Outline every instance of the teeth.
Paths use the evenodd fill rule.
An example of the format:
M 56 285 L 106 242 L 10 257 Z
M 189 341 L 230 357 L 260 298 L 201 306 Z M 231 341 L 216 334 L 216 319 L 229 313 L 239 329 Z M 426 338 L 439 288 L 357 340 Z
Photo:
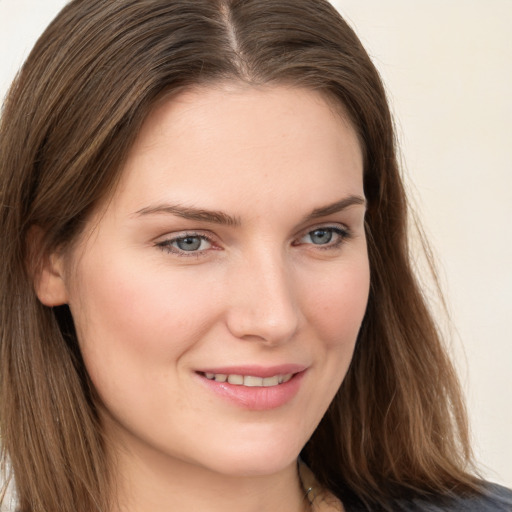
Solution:
M 275 377 L 271 377 L 262 379 L 263 382 L 262 383 L 264 387 L 277 386 L 279 383 L 279 376 L 273 376 Z
M 288 382 L 293 376 L 293 374 L 280 375 L 264 378 L 253 376 L 232 375 L 208 373 L 205 373 L 205 377 L 210 380 L 223 383 L 227 381 L 229 384 L 236 385 L 242 385 L 248 387 L 271 387 Z
M 240 375 L 229 375 L 227 379 L 228 383 L 235 385 L 243 385 L 244 383 L 244 377 Z
M 249 387 L 259 387 L 263 386 L 263 382 L 264 380 L 263 378 L 250 376 L 245 376 L 243 379 L 243 385 Z

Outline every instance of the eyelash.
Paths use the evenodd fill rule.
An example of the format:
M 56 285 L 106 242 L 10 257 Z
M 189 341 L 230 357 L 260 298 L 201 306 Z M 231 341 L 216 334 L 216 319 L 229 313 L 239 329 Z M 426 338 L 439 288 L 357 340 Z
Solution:
M 327 244 L 310 244 L 320 250 L 324 250 L 337 249 L 346 241 L 351 237 L 351 233 L 347 227 L 327 226 L 321 226 L 308 231 L 303 235 L 299 239 L 299 240 L 307 236 L 319 231 L 330 232 L 333 236 L 337 235 L 338 239 L 331 243 L 331 239 Z M 292 245 L 302 245 L 299 243 L 295 243 Z
M 172 244 L 185 240 L 188 238 L 193 239 L 199 239 L 212 245 L 215 243 L 209 236 L 195 232 L 186 233 L 157 243 L 156 244 L 157 247 L 166 252 L 176 255 L 180 257 L 199 257 L 205 254 L 206 249 L 200 250 L 191 251 L 187 251 L 174 247 Z
M 173 244 L 186 240 L 187 238 L 194 239 L 199 239 L 212 245 L 214 245 L 213 239 L 206 235 L 195 232 L 186 232 L 181 235 L 154 244 L 165 252 L 176 255 L 180 257 L 200 257 L 204 255 L 208 249 L 188 251 L 174 247 Z M 333 242 L 330 241 L 325 244 L 320 244 L 308 243 L 307 245 L 315 246 L 318 250 L 330 250 L 339 248 L 344 242 L 351 238 L 351 232 L 347 227 L 327 226 L 321 226 L 306 232 L 297 238 L 298 241 L 313 233 L 322 231 L 329 232 L 334 236 L 339 237 Z M 293 241 L 292 245 L 297 246 L 302 245 L 300 242 Z

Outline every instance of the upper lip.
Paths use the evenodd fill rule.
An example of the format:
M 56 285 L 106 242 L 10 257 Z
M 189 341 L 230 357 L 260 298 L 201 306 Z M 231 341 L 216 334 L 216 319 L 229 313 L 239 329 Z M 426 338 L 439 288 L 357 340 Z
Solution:
M 271 366 L 251 365 L 216 367 L 201 368 L 197 373 L 205 373 L 229 375 L 234 375 L 251 376 L 264 378 L 271 377 L 278 375 L 296 374 L 306 370 L 307 366 L 302 364 L 291 364 L 284 364 Z

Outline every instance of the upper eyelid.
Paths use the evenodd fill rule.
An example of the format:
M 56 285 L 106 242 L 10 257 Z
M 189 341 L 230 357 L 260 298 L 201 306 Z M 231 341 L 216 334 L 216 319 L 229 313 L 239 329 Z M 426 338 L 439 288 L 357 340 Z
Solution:
M 170 244 L 175 241 L 184 238 L 197 236 L 207 241 L 212 244 L 217 244 L 220 238 L 209 230 L 196 229 L 198 230 L 191 229 L 189 230 L 184 230 L 171 233 L 157 237 L 153 243 L 157 246 L 171 245 Z M 300 230 L 297 234 L 292 237 L 292 241 L 296 241 L 314 231 L 320 229 L 338 229 L 344 231 L 348 237 L 351 233 L 351 230 L 347 224 L 338 222 L 330 222 L 319 222 Z
M 196 229 L 191 229 L 187 230 L 181 230 L 159 236 L 155 238 L 155 243 L 164 242 L 194 236 L 198 236 L 213 242 L 220 237 L 210 230 Z M 351 228 L 346 223 L 336 222 L 320 222 L 299 230 L 292 238 L 299 238 L 313 231 L 324 228 L 325 229 L 340 229 L 344 231 L 350 232 Z
M 294 241 L 300 240 L 311 233 L 315 231 L 324 229 L 327 230 L 331 229 L 335 234 L 339 236 L 343 239 L 347 239 L 351 237 L 352 233 L 350 229 L 344 225 L 340 226 L 325 225 L 321 225 L 312 229 L 308 229 L 294 239 Z M 333 244 L 328 244 L 331 245 Z
M 215 242 L 208 236 L 195 232 L 191 232 L 189 233 L 185 232 L 181 235 L 179 234 L 176 236 L 168 237 L 154 243 L 154 246 L 169 254 L 173 254 L 177 257 L 193 258 L 194 257 L 198 258 L 206 255 L 207 251 L 214 249 Z M 191 251 L 186 251 L 174 246 L 173 243 L 181 239 L 187 238 L 188 237 L 197 237 L 208 242 L 212 246 L 206 249 Z
M 318 223 L 312 226 L 310 226 L 299 231 L 295 238 L 299 238 L 313 231 L 321 229 L 338 229 L 350 233 L 351 229 L 347 224 L 339 222 L 326 222 L 322 223 Z
M 192 230 L 188 231 L 178 232 L 175 234 L 169 234 L 160 236 L 156 238 L 152 243 L 156 246 L 160 246 L 169 245 L 175 241 L 191 237 L 197 237 L 207 241 L 211 244 L 215 244 L 216 243 L 215 239 L 216 237 L 208 233 L 201 231 L 195 231 Z
M 197 236 L 212 242 L 218 237 L 209 230 L 200 230 L 202 229 L 195 230 L 185 230 L 168 233 L 155 237 L 154 242 L 156 244 L 172 241 L 184 238 Z

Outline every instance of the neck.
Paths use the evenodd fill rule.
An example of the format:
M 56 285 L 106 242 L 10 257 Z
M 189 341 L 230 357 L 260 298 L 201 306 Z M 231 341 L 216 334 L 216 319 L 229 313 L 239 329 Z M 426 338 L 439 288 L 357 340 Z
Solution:
M 307 500 L 304 499 L 304 491 L 298 475 L 296 461 L 291 462 L 287 467 L 271 474 L 257 475 L 243 475 L 223 474 L 195 464 L 157 453 L 151 448 L 140 446 L 134 451 L 133 444 L 129 452 L 124 450 L 116 455 L 116 474 L 120 476 L 115 489 L 116 491 L 114 512 L 168 512 L 178 510 L 191 510 L 199 512 L 224 512 L 228 510 L 236 510 L 246 512 L 274 512 L 279 509 L 289 512 L 303 512 L 308 510 Z

